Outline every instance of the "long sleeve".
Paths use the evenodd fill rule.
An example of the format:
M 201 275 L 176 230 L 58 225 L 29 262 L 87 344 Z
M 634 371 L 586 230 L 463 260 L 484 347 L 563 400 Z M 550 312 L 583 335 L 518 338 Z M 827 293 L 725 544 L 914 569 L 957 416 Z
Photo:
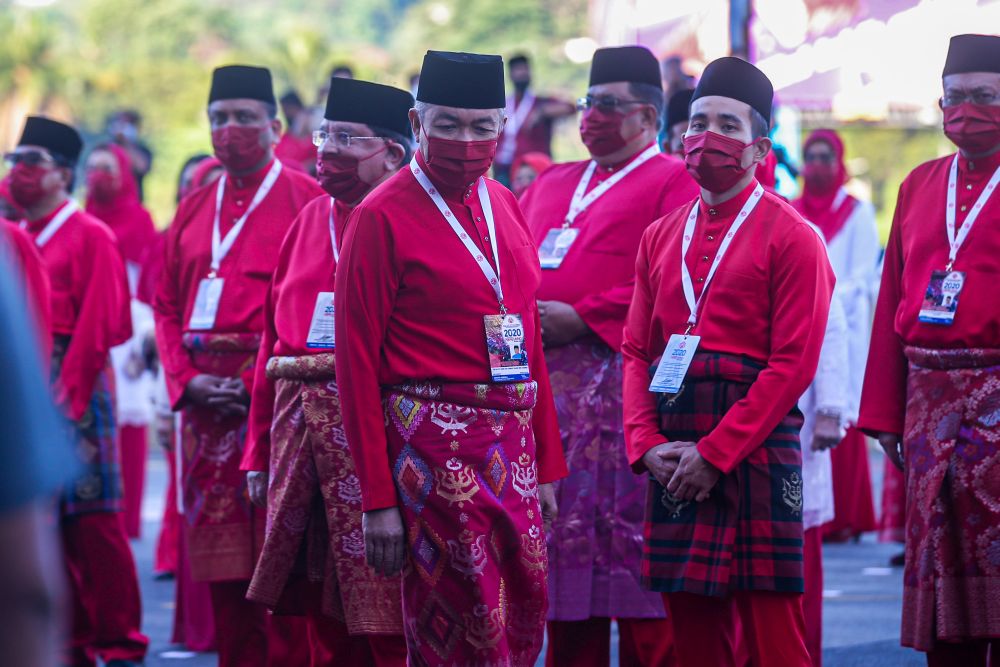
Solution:
M 881 284 L 875 315 L 861 401 L 861 408 L 858 424 L 859 428 L 872 436 L 881 431 L 901 435 L 903 431 L 908 370 L 901 339 L 895 329 L 895 322 L 900 303 L 903 260 L 901 229 L 905 194 L 901 186 L 892 227 L 885 254 Z
M 728 473 L 764 441 L 794 406 L 813 380 L 827 323 L 831 297 L 835 281 L 822 242 L 808 225 L 800 225 L 790 233 L 783 248 L 773 260 L 773 278 L 770 286 L 772 302 L 770 352 L 766 366 L 759 374 L 746 395 L 730 409 L 715 428 L 697 444 L 698 451 L 708 461 L 724 473 Z
M 843 303 L 843 299 L 838 285 L 834 292 L 831 302 L 829 316 L 821 350 L 816 375 L 813 385 L 815 393 L 815 406 L 817 410 L 831 410 L 843 413 L 848 407 L 849 378 L 848 353 L 848 326 Z
M 269 471 L 271 443 L 271 428 L 273 420 L 276 393 L 274 382 L 266 376 L 266 366 L 274 348 L 278 337 L 274 323 L 274 285 L 273 280 L 267 294 L 264 311 L 264 328 L 260 347 L 257 358 L 252 370 L 253 375 L 246 444 L 240 464 L 240 469 L 246 471 Z
M 531 349 L 530 367 L 532 379 L 537 383 L 537 394 L 536 405 L 533 412 L 533 431 L 536 443 L 536 459 L 538 470 L 538 482 L 549 483 L 564 477 L 568 474 L 554 400 L 542 344 L 540 320 L 537 309 L 534 309 L 535 333 Z
M 394 244 L 387 227 L 377 214 L 358 208 L 349 220 L 335 279 L 336 327 L 336 373 L 347 440 L 361 485 L 363 510 L 368 511 L 397 506 L 398 500 L 389 463 L 379 374 L 381 349 L 399 285 L 397 268 L 394 262 Z
M 850 399 L 846 407 L 852 420 L 856 418 L 862 390 L 865 363 L 868 355 L 871 330 L 872 291 L 877 277 L 878 259 L 880 249 L 874 209 L 869 202 L 861 202 L 857 206 L 849 240 L 848 261 L 844 278 L 838 277 L 837 291 L 843 295 L 843 303 L 849 334 L 847 341 L 848 351 L 849 384 L 848 389 Z
M 83 283 L 78 292 L 79 306 L 76 322 L 57 382 L 57 402 L 67 409 L 71 419 L 79 420 L 86 411 L 93 393 L 98 374 L 105 368 L 112 347 L 128 340 L 132 334 L 130 303 L 126 273 L 123 261 L 110 234 L 101 231 L 88 235 L 86 246 L 82 248 L 79 259 L 87 264 L 78 277 Z
M 653 305 L 649 280 L 649 249 L 650 235 L 647 231 L 641 242 L 636 263 L 636 280 L 634 293 L 627 317 L 622 342 L 624 419 L 628 460 L 637 473 L 643 470 L 642 457 L 651 448 L 666 441 L 660 430 L 654 394 L 648 390 L 650 380 L 649 369 L 653 361 L 646 347 L 653 314 Z
M 199 373 L 194 367 L 189 354 L 183 345 L 183 306 L 181 302 L 179 281 L 180 271 L 179 243 L 181 230 L 178 216 L 167 235 L 162 275 L 159 280 L 154 301 L 154 310 L 156 322 L 156 335 L 171 405 L 174 410 L 180 409 L 186 386 Z

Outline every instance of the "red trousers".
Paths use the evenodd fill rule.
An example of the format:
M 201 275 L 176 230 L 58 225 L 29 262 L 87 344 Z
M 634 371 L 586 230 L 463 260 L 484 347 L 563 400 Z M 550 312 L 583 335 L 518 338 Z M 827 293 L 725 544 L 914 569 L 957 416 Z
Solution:
M 545 667 L 608 667 L 610 663 L 610 618 L 593 617 L 582 621 L 551 621 L 547 623 L 548 641 L 545 663 Z M 667 619 L 616 619 L 619 631 L 619 667 L 672 667 L 678 664 L 674 654 L 671 624 Z
M 805 530 L 804 545 L 804 567 L 805 589 L 802 598 L 802 605 L 805 624 L 805 641 L 814 667 L 821 667 L 822 661 L 822 622 L 823 596 L 822 527 Z
M 135 565 L 120 513 L 102 512 L 64 518 L 61 524 L 64 557 L 72 600 L 72 633 L 67 662 L 74 667 L 93 667 L 98 657 L 104 661 L 123 660 L 143 662 L 149 641 L 141 632 L 141 601 Z
M 245 599 L 249 580 L 227 582 L 210 582 L 210 589 L 220 667 L 309 667 L 308 637 L 306 625 L 302 617 L 274 616 L 268 613 L 265 607 Z
M 177 482 L 176 455 L 174 449 L 164 450 L 164 455 L 168 465 L 169 478 L 166 490 L 164 511 L 161 526 L 154 557 L 154 571 L 158 573 L 168 573 L 177 574 L 181 525 L 181 517 L 178 511 L 177 494 Z
M 927 653 L 927 661 L 928 667 L 1000 667 L 1000 639 L 955 643 L 939 642 L 932 652 Z
M 176 575 L 174 624 L 172 642 L 181 644 L 191 651 L 207 652 L 216 650 L 216 634 L 211 599 L 210 585 L 205 582 L 196 582 L 192 580 L 185 541 L 185 530 L 178 530 L 178 565 Z
M 146 426 L 121 425 L 118 430 L 123 486 L 123 513 L 125 526 L 128 537 L 136 539 L 140 537 L 141 527 L 141 513 L 148 449 L 147 430 Z
M 747 656 L 754 667 L 809 667 L 811 662 L 805 643 L 805 626 L 802 613 L 801 595 L 760 591 L 738 591 L 723 599 L 686 593 L 664 594 L 664 601 L 672 624 L 676 656 L 681 667 L 742 667 Z
M 338 620 L 312 610 L 307 618 L 308 630 L 308 642 L 312 652 L 311 667 L 406 667 L 407 651 L 404 635 L 349 635 L 346 624 Z
M 902 472 L 886 458 L 884 463 L 883 484 L 881 503 L 881 515 L 879 521 L 879 541 L 905 543 L 905 515 L 906 503 L 905 480 Z

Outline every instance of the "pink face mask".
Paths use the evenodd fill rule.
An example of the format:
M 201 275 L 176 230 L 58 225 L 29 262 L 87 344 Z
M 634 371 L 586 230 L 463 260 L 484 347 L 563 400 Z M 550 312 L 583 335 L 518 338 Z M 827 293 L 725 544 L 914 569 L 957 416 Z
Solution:
M 106 171 L 98 170 L 88 171 L 87 178 L 87 183 L 88 195 L 98 202 L 109 202 L 113 200 L 120 190 L 113 175 Z
M 459 141 L 430 136 L 425 134 L 428 142 L 426 168 L 432 178 L 442 184 L 458 189 L 463 188 L 475 181 L 488 171 L 493 161 L 497 146 L 497 138 L 477 141 Z
M 212 131 L 212 140 L 214 152 L 219 161 L 230 171 L 239 172 L 246 172 L 260 164 L 267 154 L 267 148 L 262 144 L 261 139 L 265 128 L 253 126 L 240 126 L 230 125 Z
M 943 108 L 944 120 L 944 133 L 954 144 L 964 151 L 973 155 L 986 153 L 1000 145 L 1000 106 L 976 104 L 969 102 Z
M 754 143 L 745 144 L 738 140 L 710 131 L 706 131 L 699 134 L 684 136 L 685 161 L 688 172 L 701 187 L 710 192 L 717 193 L 725 192 L 735 186 L 746 173 L 749 168 L 741 165 L 743 151 Z
M 581 139 L 593 157 L 602 157 L 619 151 L 639 135 L 626 138 L 621 135 L 622 123 L 633 114 L 641 113 L 642 109 L 638 109 L 626 114 L 619 111 L 605 112 L 595 108 L 587 110 L 583 115 L 580 127 Z
M 31 207 L 43 199 L 47 194 L 43 187 L 42 181 L 49 171 L 38 165 L 16 164 L 10 172 L 10 193 L 16 204 L 23 208 Z
M 359 168 L 361 163 L 379 156 L 387 150 L 384 144 L 381 150 L 365 158 L 329 153 L 319 155 L 317 161 L 317 178 L 322 188 L 334 198 L 347 204 L 352 204 L 360 200 L 372 186 L 362 180 L 359 174 Z

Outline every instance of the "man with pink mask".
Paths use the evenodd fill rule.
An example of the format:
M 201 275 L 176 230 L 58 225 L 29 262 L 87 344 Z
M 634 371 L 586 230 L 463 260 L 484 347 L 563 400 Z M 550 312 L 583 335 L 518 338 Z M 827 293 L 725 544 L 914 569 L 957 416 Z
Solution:
M 680 664 L 736 665 L 736 656 L 749 655 L 754 665 L 809 666 L 801 599 L 803 590 L 803 484 L 799 433 L 803 417 L 795 406 L 815 375 L 835 281 L 821 237 L 786 202 L 762 189 L 754 170 L 772 147 L 767 135 L 773 92 L 771 81 L 753 65 L 733 57 L 709 63 L 694 93 L 684 142 L 686 167 L 702 189 L 699 198 L 649 226 L 639 247 L 635 293 L 624 331 L 624 415 L 628 457 L 635 471 L 649 474 L 642 572 L 645 585 L 664 594 Z
M 928 665 L 995 665 L 1000 651 L 1000 381 L 1000 310 L 997 306 L 996 283 L 1000 247 L 1000 85 L 1000 36 L 966 34 L 952 37 L 943 72 L 944 133 L 958 148 L 958 152 L 917 166 L 902 183 L 887 248 L 862 396 L 859 427 L 879 440 L 890 461 L 903 470 L 906 484 L 904 593 L 901 644 L 927 652 Z
M 279 251 L 277 268 L 266 298 L 264 335 L 255 371 L 247 447 L 240 467 L 247 471 L 250 496 L 270 517 L 263 547 L 247 596 L 276 610 L 306 615 L 308 626 L 313 665 L 404 667 L 407 653 L 402 631 L 399 577 L 381 577 L 366 564 L 362 538 L 361 503 L 357 476 L 344 436 L 335 374 L 334 277 L 349 215 L 362 198 L 408 163 L 413 154 L 409 113 L 414 98 L 406 91 L 357 79 L 335 77 L 330 80 L 325 119 L 313 137 L 319 153 L 314 158 L 322 187 L 330 195 L 310 201 L 293 223 Z M 304 569 L 297 561 L 302 548 L 310 555 Z
M 264 517 L 248 500 L 245 475 L 238 468 L 244 444 L 256 356 L 263 328 L 263 305 L 282 239 L 298 212 L 322 191 L 308 175 L 283 168 L 272 153 L 280 131 L 269 70 L 237 65 L 214 70 L 208 108 L 214 151 L 225 170 L 216 186 L 199 189 L 182 201 L 167 235 L 163 273 L 154 300 L 157 336 L 172 408 L 181 412 L 180 448 L 186 540 L 192 576 L 197 581 L 210 581 L 221 666 L 267 665 L 269 636 L 278 636 L 280 621 L 265 615 L 265 608 L 244 598 L 264 532 Z
M 635 281 L 635 260 L 642 234 L 651 223 L 696 196 L 698 189 L 681 160 L 663 155 L 655 143 L 664 101 L 658 60 L 643 46 L 601 48 L 594 54 L 580 131 L 592 159 L 553 166 L 530 187 L 521 203 L 544 269 L 539 294 L 543 339 L 570 475 L 556 484 L 560 514 L 550 535 L 549 610 L 547 664 L 583 667 L 609 664 L 611 619 L 617 619 L 623 661 L 660 666 L 668 659 L 671 645 L 661 597 L 640 587 L 640 566 L 646 481 L 632 474 L 625 452 L 621 396 L 621 336 Z
M 556 512 L 552 482 L 566 474 L 559 431 L 543 353 L 536 295 L 541 276 L 536 249 L 512 193 L 483 176 L 491 165 L 504 119 L 503 63 L 499 56 L 430 51 L 425 55 L 415 107 L 409 115 L 419 147 L 413 161 L 358 204 L 348 224 L 336 276 L 336 372 L 346 435 L 360 480 L 366 559 L 379 573 L 402 576 L 403 623 L 412 665 L 478 664 L 533 665 L 541 648 L 547 600 L 545 528 Z

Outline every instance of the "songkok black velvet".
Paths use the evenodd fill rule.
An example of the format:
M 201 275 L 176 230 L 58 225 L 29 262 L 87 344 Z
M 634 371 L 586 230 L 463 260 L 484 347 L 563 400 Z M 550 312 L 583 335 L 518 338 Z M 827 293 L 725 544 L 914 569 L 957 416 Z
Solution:
M 240 99 L 250 99 L 276 105 L 271 74 L 269 70 L 265 68 L 242 65 L 231 65 L 218 68 L 214 70 L 209 99 L 209 103 L 221 100 Z
M 503 61 L 499 55 L 487 55 L 456 52 L 428 51 L 424 57 L 416 99 L 421 102 L 450 107 L 473 109 L 497 109 L 506 107 L 504 82 Z
M 684 122 L 689 120 L 689 115 L 690 104 L 694 93 L 694 89 L 682 89 L 671 96 L 667 106 L 666 119 L 666 126 L 668 129 L 680 122 Z
M 589 86 L 607 83 L 622 82 L 642 83 L 662 88 L 659 64 L 652 52 L 644 46 L 623 46 L 621 47 L 610 47 L 598 49 L 594 54 L 591 65 Z
M 326 105 L 325 118 L 329 120 L 356 123 L 377 127 L 399 133 L 406 137 L 411 137 L 412 133 L 408 113 L 414 103 L 413 97 L 409 92 L 393 87 L 356 79 L 333 77 L 330 82 L 330 87 Z
M 763 116 L 764 120 L 770 123 L 773 98 L 773 86 L 765 74 L 747 61 L 734 57 L 723 57 L 709 63 L 697 85 L 691 101 L 708 96 L 721 96 L 744 102 Z
M 1000 36 L 971 34 L 955 35 L 950 40 L 949 48 L 942 76 L 952 74 L 978 72 L 987 72 L 1000 73 Z
M 55 154 L 75 164 L 82 150 L 83 142 L 79 133 L 71 126 L 40 116 L 28 116 L 26 120 L 18 145 L 29 145 L 42 147 Z

